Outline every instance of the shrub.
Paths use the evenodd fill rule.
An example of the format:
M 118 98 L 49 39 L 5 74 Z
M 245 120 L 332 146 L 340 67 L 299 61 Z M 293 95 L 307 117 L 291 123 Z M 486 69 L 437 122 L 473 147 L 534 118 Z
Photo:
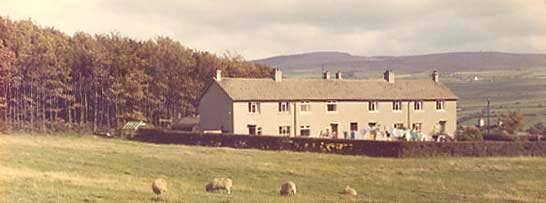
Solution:
M 475 127 L 461 127 L 463 128 L 459 128 L 456 133 L 455 138 L 458 141 L 481 141 L 483 140 L 483 136 L 480 130 L 481 129 L 479 129 Z
M 498 118 L 500 123 L 503 123 L 500 127 L 511 135 L 515 134 L 515 132 L 520 131 L 522 130 L 525 124 L 525 119 L 523 115 L 521 113 L 517 112 L 510 112 L 506 114 L 502 113 Z

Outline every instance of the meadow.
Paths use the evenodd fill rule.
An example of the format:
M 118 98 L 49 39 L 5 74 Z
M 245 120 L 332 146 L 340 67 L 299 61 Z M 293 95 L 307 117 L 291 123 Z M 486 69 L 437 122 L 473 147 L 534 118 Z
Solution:
M 117 139 L 108 139 L 87 135 L 35 135 L 17 134 L 13 135 L 0 135 L 0 202 L 196 202 L 432 202 L 546 202 L 546 158 L 530 157 L 395 159 L 279 151 L 246 150 L 175 145 L 157 145 Z M 232 195 L 205 192 L 205 185 L 209 179 L 219 176 L 232 177 L 234 183 Z M 165 196 L 158 198 L 151 192 L 151 181 L 158 177 L 167 179 L 169 191 Z M 298 194 L 294 197 L 283 197 L 278 195 L 279 186 L 289 179 L 297 184 Z M 352 197 L 340 193 L 346 185 L 351 185 L 360 195 Z

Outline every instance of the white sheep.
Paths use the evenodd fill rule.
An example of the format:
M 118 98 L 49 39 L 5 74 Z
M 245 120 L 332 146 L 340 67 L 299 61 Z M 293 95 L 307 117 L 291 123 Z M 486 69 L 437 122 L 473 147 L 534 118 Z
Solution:
M 218 190 L 226 190 L 228 194 L 231 194 L 231 190 L 233 183 L 231 179 L 229 178 L 225 178 L 221 177 L 223 178 L 215 178 L 209 182 L 206 186 L 206 191 L 208 192 L 212 192 Z
M 159 179 L 155 179 L 152 184 L 152 189 L 155 194 L 159 195 L 163 194 L 167 192 L 167 182 L 163 179 L 161 178 L 157 178 Z
M 344 194 L 348 194 L 354 196 L 358 195 L 357 194 L 356 190 L 352 188 L 348 185 L 347 185 L 344 190 Z
M 296 184 L 293 182 L 291 181 L 289 181 L 281 185 L 280 194 L 281 195 L 285 196 L 289 196 L 296 195 Z

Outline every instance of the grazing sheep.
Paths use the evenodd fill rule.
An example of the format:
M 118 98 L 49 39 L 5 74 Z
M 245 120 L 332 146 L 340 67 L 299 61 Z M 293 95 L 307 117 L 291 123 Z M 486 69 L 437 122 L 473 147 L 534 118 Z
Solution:
M 296 184 L 294 182 L 290 181 L 288 181 L 281 186 L 280 195 L 287 196 L 297 195 L 296 194 Z
M 344 193 L 347 194 L 354 196 L 358 195 L 357 194 L 356 190 L 352 188 L 348 185 L 347 185 L 344 190 Z
M 158 178 L 159 179 L 155 179 L 152 184 L 152 189 L 155 194 L 159 195 L 163 194 L 167 192 L 167 183 L 164 179 Z
M 208 192 L 212 192 L 218 190 L 226 190 L 228 194 L 231 194 L 231 189 L 233 184 L 231 179 L 229 178 L 215 178 L 209 182 L 206 186 L 206 191 Z

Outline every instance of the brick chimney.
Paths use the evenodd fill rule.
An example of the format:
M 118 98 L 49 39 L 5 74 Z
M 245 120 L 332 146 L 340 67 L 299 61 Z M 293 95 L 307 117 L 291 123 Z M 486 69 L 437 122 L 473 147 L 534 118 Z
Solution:
M 328 71 L 324 71 L 323 74 L 323 79 L 328 80 L 330 80 L 330 72 Z
M 393 70 L 388 70 L 384 72 L 384 79 L 389 83 L 394 83 L 395 81 L 395 76 L 393 72 L 391 71 Z
M 342 74 L 339 70 L 337 73 L 336 71 L 336 79 L 340 80 L 344 78 L 342 78 Z
M 439 75 L 438 71 L 434 70 L 432 73 L 432 80 L 437 83 L 439 82 Z
M 281 82 L 282 80 L 282 72 L 279 68 L 275 68 L 277 69 L 274 69 L 273 80 L 277 82 Z
M 222 79 L 222 71 L 218 69 L 216 71 L 216 77 L 214 79 L 217 81 L 221 81 Z

